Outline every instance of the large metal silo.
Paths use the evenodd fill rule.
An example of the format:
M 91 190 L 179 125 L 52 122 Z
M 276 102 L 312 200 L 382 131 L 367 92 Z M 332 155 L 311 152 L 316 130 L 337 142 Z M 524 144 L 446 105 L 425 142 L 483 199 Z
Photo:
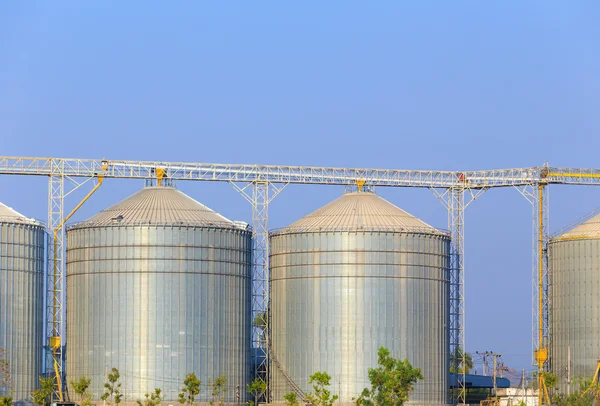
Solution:
M 42 374 L 43 354 L 43 324 L 44 310 L 43 306 L 45 227 L 42 223 L 29 219 L 0 203 L 0 347 L 4 350 L 10 369 L 11 383 L 10 387 L 0 388 L 0 395 L 12 396 L 15 401 L 29 401 L 31 391 L 38 388 L 38 378 Z
M 291 391 L 288 378 L 294 381 L 305 393 L 311 391 L 309 376 L 317 371 L 326 371 L 332 378 L 331 390 L 339 395 L 341 404 L 351 404 L 354 397 L 358 397 L 365 387 L 370 387 L 367 374 L 369 367 L 377 367 L 377 352 L 380 347 L 387 347 L 395 358 L 407 359 L 422 371 L 425 379 L 417 384 L 410 398 L 411 404 L 438 405 L 448 404 L 449 346 L 449 258 L 450 240 L 447 234 L 436 229 L 372 193 L 360 192 L 346 194 L 289 226 L 270 234 L 271 341 L 272 364 L 271 379 L 274 401 L 282 401 L 284 394 Z
M 591 378 L 596 370 L 597 362 L 600 358 L 600 275 L 600 215 L 597 215 L 555 238 L 551 239 L 548 246 L 550 287 L 549 303 L 550 309 L 550 363 L 552 372 L 558 376 L 558 390 L 562 393 L 567 394 L 567 376 L 570 357 L 570 372 L 572 379 L 576 377 Z M 574 386 L 574 391 L 579 388 Z
M 70 226 L 67 232 L 67 374 L 70 381 L 84 375 L 92 379 L 92 393 L 95 400 L 103 393 L 106 371 L 114 367 L 119 369 L 125 401 L 134 401 L 157 388 L 162 389 L 167 401 L 176 401 L 186 374 L 194 372 L 202 383 L 198 402 L 211 400 L 209 383 L 222 374 L 227 377 L 226 402 L 235 402 L 239 391 L 242 401 L 246 399 L 245 387 L 251 381 L 250 354 L 251 308 L 251 231 L 245 223 L 231 222 L 173 187 L 147 187 L 82 223 Z

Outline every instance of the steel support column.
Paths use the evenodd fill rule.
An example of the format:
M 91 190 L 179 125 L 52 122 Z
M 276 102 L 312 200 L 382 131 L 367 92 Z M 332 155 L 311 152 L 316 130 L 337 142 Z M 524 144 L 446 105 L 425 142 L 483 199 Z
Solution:
M 53 399 L 61 401 L 66 400 L 67 387 L 65 379 L 64 362 L 64 336 L 66 332 L 64 322 L 66 297 L 65 292 L 65 231 L 64 223 L 87 199 L 96 188 L 64 219 L 65 198 L 95 177 L 73 178 L 65 175 L 64 160 L 54 160 L 50 161 L 51 171 L 49 178 L 48 201 L 48 236 L 47 240 L 48 248 L 47 282 L 46 316 L 46 336 L 47 340 L 46 373 L 55 379 L 56 386 Z M 107 168 L 103 165 L 102 170 Z
M 54 377 L 56 381 L 55 399 L 63 400 L 64 373 L 63 356 L 63 344 L 61 339 L 63 335 L 63 324 L 64 276 L 63 272 L 64 258 L 64 229 L 59 229 L 54 240 L 53 236 L 54 232 L 63 222 L 64 210 L 64 192 L 65 180 L 62 169 L 62 161 L 52 161 L 52 173 L 49 178 L 48 210 L 48 225 L 49 229 L 48 244 L 47 289 L 47 325 L 46 329 L 47 339 L 47 345 L 46 370 L 49 375 Z
M 469 204 L 485 192 L 487 188 L 474 190 L 464 187 L 453 187 L 440 192 L 432 188 L 433 193 L 444 205 L 448 211 L 448 227 L 451 234 L 450 269 L 450 324 L 449 328 L 450 352 L 452 361 L 451 370 L 456 372 L 458 389 L 452 393 L 453 397 L 452 402 L 456 404 L 466 404 L 466 389 L 463 383 L 466 381 L 466 358 L 465 319 L 464 304 L 465 298 L 464 289 L 465 283 L 464 260 L 464 213 Z
M 269 241 L 268 208 L 270 202 L 282 191 L 286 184 L 278 186 L 268 182 L 256 181 L 242 187 L 234 183 L 232 185 L 252 206 L 253 248 L 252 299 L 252 348 L 258 351 L 254 360 L 256 378 L 262 379 L 269 384 L 270 370 L 269 351 L 270 347 L 269 314 Z M 270 391 L 268 387 L 264 400 L 268 402 L 270 398 Z M 252 193 L 247 193 L 250 186 Z
M 548 197 L 548 191 L 545 184 L 533 184 L 516 188 L 521 194 L 532 206 L 532 333 L 532 344 L 533 364 L 542 370 L 548 354 L 547 351 L 551 335 L 549 320 L 549 296 L 550 276 L 548 270 L 547 251 L 549 214 Z M 538 357 L 542 357 L 541 367 Z

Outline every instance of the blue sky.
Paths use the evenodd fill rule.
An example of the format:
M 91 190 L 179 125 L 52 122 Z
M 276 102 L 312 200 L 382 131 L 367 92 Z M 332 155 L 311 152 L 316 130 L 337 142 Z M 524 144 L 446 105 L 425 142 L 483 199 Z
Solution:
M 600 127 L 600 6 L 597 2 L 533 1 L 397 2 L 393 1 L 261 2 L 66 1 L 58 3 L 1 2 L 0 10 L 0 154 L 125 159 L 455 170 L 534 166 L 549 162 L 555 166 L 599 167 Z M 531 208 L 516 190 L 491 190 L 467 210 L 466 235 L 467 351 L 500 351 L 511 368 L 530 368 L 531 326 Z M 344 189 L 335 187 L 291 186 L 272 203 L 271 227 L 281 227 L 337 197 Z M 550 228 L 554 231 L 600 205 L 600 189 L 555 186 L 550 189 Z M 46 179 L 4 177 L 0 177 L 0 200 L 28 215 L 46 219 Z M 250 207 L 226 184 L 179 183 L 179 188 L 230 218 L 250 221 Z M 408 189 L 379 189 L 377 193 L 435 226 L 446 228 L 446 212 L 429 191 Z M 74 219 L 79 221 L 142 187 L 140 182 L 109 180 Z

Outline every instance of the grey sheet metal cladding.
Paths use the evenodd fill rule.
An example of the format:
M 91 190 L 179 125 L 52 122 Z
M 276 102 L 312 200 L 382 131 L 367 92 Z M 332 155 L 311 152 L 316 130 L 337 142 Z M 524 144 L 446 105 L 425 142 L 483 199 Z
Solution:
M 448 403 L 448 384 L 449 258 L 450 240 L 447 234 L 432 227 L 372 193 L 348 193 L 288 227 L 270 234 L 271 327 L 272 353 L 284 371 L 306 392 L 310 392 L 309 376 L 317 371 L 326 371 L 332 378 L 332 392 L 340 395 L 340 402 L 350 404 L 369 384 L 367 373 L 369 368 L 377 366 L 377 352 L 380 346 L 387 347 L 395 358 L 408 358 L 413 365 L 420 368 L 425 379 L 417 384 L 410 398 L 411 404 L 440 405 Z M 290 388 L 281 370 L 273 366 L 271 375 L 274 400 L 281 401 Z
M 43 323 L 44 311 L 43 304 L 45 227 L 42 223 L 29 219 L 0 203 L 0 348 L 4 349 L 6 358 L 10 366 L 11 388 L 0 387 L 0 395 L 11 395 L 14 401 L 30 400 L 30 392 L 38 387 L 38 378 L 42 374 L 43 356 Z
M 162 389 L 167 401 L 176 401 L 187 373 L 195 373 L 202 383 L 201 392 L 196 401 L 211 400 L 209 382 L 222 375 L 227 377 L 226 402 L 235 402 L 237 388 L 241 388 L 241 401 L 247 396 L 244 389 L 251 379 L 250 356 L 251 308 L 251 231 L 245 223 L 232 222 L 171 187 L 147 187 L 86 221 L 67 228 L 67 375 L 70 380 L 84 375 L 92 379 L 91 391 L 95 400 L 102 395 L 106 369 L 119 369 L 125 401 L 134 401 L 157 388 Z
M 600 214 L 557 237 L 549 242 L 550 299 L 550 356 L 549 360 L 552 372 L 561 377 L 565 376 L 567 370 L 569 345 L 571 360 L 571 376 L 591 378 L 594 374 L 600 354 L 600 294 Z M 568 393 L 566 379 L 558 379 L 558 390 L 564 394 Z

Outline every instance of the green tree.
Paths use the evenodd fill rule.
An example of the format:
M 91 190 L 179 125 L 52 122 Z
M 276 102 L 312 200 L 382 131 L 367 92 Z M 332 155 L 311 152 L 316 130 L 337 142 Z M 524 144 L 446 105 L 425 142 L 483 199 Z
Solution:
M 558 379 L 556 375 L 550 372 L 542 371 L 542 376 L 544 380 L 546 387 L 549 391 L 555 388 L 558 383 Z M 534 389 L 538 389 L 538 372 L 533 372 L 530 376 L 534 379 L 531 379 L 529 387 Z
M 260 397 L 264 395 L 267 389 L 267 384 L 264 380 L 260 378 L 255 378 L 251 384 L 247 384 L 247 392 L 253 396 L 254 400 L 250 400 L 250 405 L 255 405 Z
M 184 386 L 179 396 L 179 402 L 190 406 L 193 405 L 195 398 L 200 392 L 201 381 L 196 377 L 195 373 L 189 373 L 186 377 L 184 381 Z
M 224 403 L 224 394 L 228 390 L 226 386 L 227 382 L 227 376 L 218 376 L 212 384 L 212 392 L 213 400 L 209 401 L 210 405 L 214 405 L 215 403 L 223 405 Z
M 13 406 L 13 401 L 12 397 L 8 396 L 0 396 L 0 406 Z
M 91 406 L 91 395 L 89 392 L 89 388 L 91 383 L 91 379 L 84 377 L 86 376 L 82 376 L 77 380 L 70 381 L 70 384 L 73 389 L 74 393 L 80 398 L 81 406 Z
M 121 385 L 119 381 L 120 375 L 118 369 L 112 367 L 111 373 L 108 374 L 108 381 L 104 385 L 105 393 L 101 396 L 101 400 L 105 401 L 109 400 L 108 403 L 110 405 L 114 398 L 114 401 L 117 406 L 121 402 L 123 395 L 120 391 Z
M 463 352 L 461 348 L 456 348 L 456 350 L 450 353 L 450 372 L 453 373 L 457 372 L 457 365 L 459 374 L 466 373 L 464 374 L 469 374 L 474 365 L 472 355 L 468 352 L 464 354 L 465 360 L 464 366 L 462 362 L 463 360 Z
M 150 393 L 151 394 L 146 393 L 145 395 L 145 399 L 143 401 L 137 400 L 136 403 L 140 406 L 157 406 L 164 400 L 164 396 L 160 388 L 155 388 L 154 392 Z
M 289 406 L 298 406 L 299 404 L 296 393 L 291 392 L 283 396 L 286 401 L 286 404 Z
M 311 405 L 316 406 L 330 406 L 338 399 L 338 395 L 332 395 L 330 390 L 326 389 L 330 385 L 331 377 L 325 372 L 316 372 L 310 376 L 309 383 L 313 385 L 314 394 L 307 395 L 307 398 Z
M 12 384 L 10 374 L 10 364 L 6 358 L 6 352 L 4 348 L 0 347 L 0 402 L 10 402 L 12 405 L 12 398 L 9 396 L 12 391 Z M 6 403 L 2 403 L 3 405 Z
M 397 360 L 393 358 L 387 348 L 381 347 L 378 351 L 378 368 L 369 368 L 368 375 L 372 387 L 371 389 L 365 388 L 356 402 L 357 405 L 370 406 L 401 406 L 407 401 L 415 383 L 424 378 L 419 369 L 412 366 L 407 359 L 403 360 Z
M 266 311 L 260 311 L 262 312 L 258 312 L 253 321 L 253 327 L 258 328 L 264 329 L 265 324 L 266 326 L 267 320 Z
M 40 389 L 35 390 L 31 393 L 33 398 L 33 402 L 41 406 L 47 406 L 50 404 L 52 395 L 54 391 L 55 385 L 55 381 L 53 377 L 47 378 L 39 377 Z

